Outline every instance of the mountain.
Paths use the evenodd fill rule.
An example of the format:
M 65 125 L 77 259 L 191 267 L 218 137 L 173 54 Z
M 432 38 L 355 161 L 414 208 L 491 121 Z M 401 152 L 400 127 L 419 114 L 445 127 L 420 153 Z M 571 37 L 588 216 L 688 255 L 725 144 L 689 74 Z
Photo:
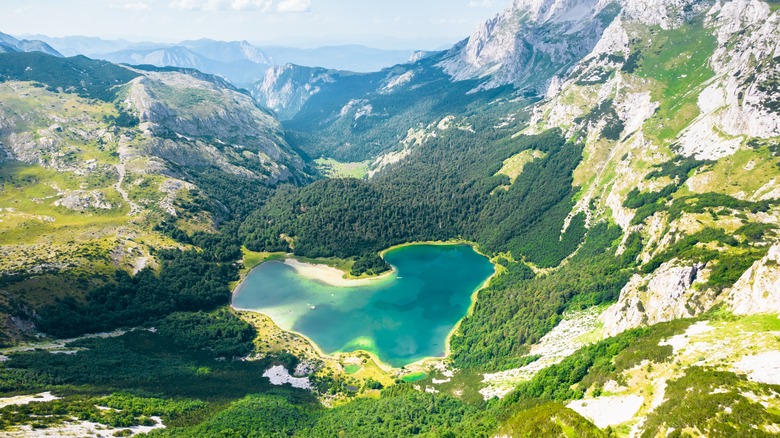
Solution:
M 334 82 L 334 75 L 348 74 L 322 68 L 297 66 L 290 64 L 272 68 L 267 71 L 263 80 L 255 83 L 249 89 L 255 99 L 264 106 L 274 111 L 282 119 L 288 119 L 298 113 L 309 98 L 321 90 L 321 86 Z
M 164 224 L 170 220 L 191 231 L 208 232 L 239 213 L 220 187 L 241 184 L 252 186 L 258 195 L 279 182 L 301 182 L 309 179 L 304 162 L 287 144 L 278 121 L 251 98 L 220 78 L 193 71 L 157 68 L 129 68 L 83 57 L 61 58 L 36 52 L 0 54 L 0 165 L 3 188 L 0 204 L 4 206 L 1 250 L 4 255 L 1 270 L 4 282 L 4 298 L 32 312 L 59 296 L 84 297 L 84 285 L 101 284 L 116 269 L 134 272 L 163 263 L 155 251 L 180 246 L 165 235 Z M 7 342 L 22 333 L 9 319 L 3 321 L 2 332 Z M 41 285 L 48 282 L 60 283 L 56 295 L 47 294 Z
M 528 89 L 537 93 L 545 91 L 541 87 L 551 76 L 564 72 L 592 50 L 601 37 L 605 28 L 610 24 L 621 9 L 616 3 L 590 0 L 569 0 L 551 3 L 531 0 L 516 0 L 511 8 L 485 23 L 469 38 L 455 45 L 438 65 L 456 80 L 490 78 L 481 86 L 490 87 L 511 84 L 520 89 Z
M 19 40 L 9 35 L 0 32 L 0 53 L 17 52 L 41 52 L 56 56 L 62 56 L 60 53 L 44 42 L 39 40 L 26 40 L 28 39 Z
M 338 78 L 360 78 L 369 76 L 354 75 L 347 70 L 361 71 L 347 68 L 341 70 L 318 67 L 310 67 L 290 63 L 284 65 L 276 66 L 268 70 L 264 78 L 250 86 L 249 90 L 258 102 L 275 111 L 281 119 L 290 119 L 298 113 L 312 96 L 318 93 L 329 84 L 336 82 Z M 391 79 L 382 91 L 386 93 L 394 88 L 404 84 L 412 79 L 412 74 L 400 74 L 397 79 Z M 415 63 L 430 56 L 434 56 L 437 52 L 413 52 L 404 61 L 395 64 Z M 381 66 L 375 70 L 384 70 Z
M 226 63 L 246 61 L 257 64 L 269 65 L 273 62 L 261 48 L 256 47 L 245 41 L 235 42 L 226 42 L 207 39 L 202 39 L 195 41 L 185 41 L 178 44 L 180 46 L 185 47 L 205 57 L 219 62 Z
M 370 72 L 407 61 L 415 52 L 411 50 L 386 50 L 357 45 L 346 45 L 300 48 L 281 46 L 257 46 L 244 41 L 225 42 L 208 39 L 185 41 L 174 44 L 155 43 L 149 42 L 135 43 L 124 40 L 109 40 L 93 37 L 74 36 L 62 37 L 50 37 L 43 35 L 30 35 L 29 38 L 35 38 L 46 42 L 68 56 L 82 55 L 119 63 L 156 65 L 198 69 L 225 77 L 240 86 L 246 86 L 262 77 L 270 65 L 281 66 L 289 63 L 298 65 L 359 72 Z
M 596 206 L 595 215 L 605 215 L 629 233 L 637 233 L 654 244 L 643 249 L 644 275 L 625 287 L 617 304 L 604 316 L 609 332 L 614 333 L 640 325 L 700 314 L 724 298 L 720 288 L 703 289 L 696 284 L 706 278 L 720 277 L 727 268 L 741 275 L 754 262 L 759 265 L 767 248 L 777 243 L 765 236 L 764 249 L 746 252 L 732 243 L 705 257 L 702 265 L 698 255 L 671 257 L 676 248 L 664 235 L 676 240 L 716 230 L 730 230 L 725 221 L 741 214 L 738 205 L 722 211 L 724 218 L 698 219 L 697 213 L 706 207 L 682 207 L 681 202 L 706 203 L 706 197 L 726 196 L 720 202 L 772 202 L 777 198 L 773 146 L 780 135 L 780 114 L 776 103 L 780 93 L 775 78 L 780 70 L 776 57 L 780 36 L 771 31 L 780 19 L 769 3 L 738 1 L 721 4 L 689 4 L 681 12 L 672 4 L 665 4 L 661 14 L 651 13 L 635 2 L 626 2 L 597 45 L 568 75 L 553 83 L 549 99 L 534 110 L 530 131 L 554 128 L 584 132 L 590 140 L 586 145 L 583 166 L 592 169 L 620 169 L 613 175 L 600 174 L 578 181 L 584 193 L 573 213 Z M 683 171 L 671 172 L 672 180 L 665 180 L 670 160 L 693 173 L 689 176 Z M 569 100 L 586 92 L 595 97 L 584 101 Z M 745 292 L 737 285 L 727 295 L 738 296 Z M 635 197 L 640 193 L 659 199 L 653 202 Z M 754 220 L 765 225 L 762 218 L 744 220 L 744 225 Z M 759 162 L 767 166 L 760 171 L 754 168 Z M 673 301 L 665 295 L 676 289 Z M 671 212 L 680 207 L 686 213 L 662 213 Z M 647 167 L 666 170 L 648 172 Z M 731 186 L 720 184 L 727 179 Z M 735 163 L 746 160 L 742 167 Z
M 479 88 L 481 80 L 467 80 L 456 82 L 436 65 L 444 54 L 440 52 L 411 63 L 398 65 L 372 73 L 360 74 L 321 70 L 291 65 L 275 68 L 260 81 L 249 88 L 260 104 L 279 111 L 289 133 L 288 137 L 294 145 L 313 157 L 329 157 L 344 161 L 374 160 L 386 153 L 398 148 L 409 129 L 432 122 L 431 113 L 450 115 L 465 114 L 511 92 L 511 87 Z M 525 106 L 528 98 L 521 96 L 509 105 Z
M 423 60 L 393 69 L 407 69 L 397 77 L 410 78 L 414 69 L 425 72 L 422 77 L 443 72 L 455 83 L 474 82 L 472 92 L 512 86 L 515 95 L 528 97 L 541 96 L 557 91 L 561 81 L 570 76 L 577 65 L 582 69 L 582 60 L 598 49 L 603 56 L 621 56 L 621 48 L 602 49 L 604 45 L 619 43 L 609 39 L 623 36 L 612 34 L 618 22 L 636 23 L 641 26 L 659 26 L 663 29 L 681 25 L 707 8 L 701 5 L 678 14 L 670 5 L 663 16 L 657 17 L 647 11 L 643 5 L 627 1 L 622 4 L 605 2 L 527 2 L 517 1 L 508 10 L 485 23 L 469 38 L 457 44 L 447 52 L 432 55 Z M 327 84 L 318 83 L 322 78 L 303 69 L 298 73 L 290 73 L 298 67 L 282 67 L 251 87 L 260 103 L 273 108 L 297 108 L 304 111 L 306 102 L 313 96 L 331 88 L 350 87 L 364 91 L 341 100 L 337 108 L 317 108 L 316 100 L 311 104 L 313 111 L 302 114 L 302 118 L 320 117 L 319 127 L 336 125 L 340 117 L 340 110 L 352 100 L 363 100 L 370 104 L 388 91 L 380 85 L 366 90 L 356 83 L 368 81 L 379 84 L 372 76 L 345 76 L 341 81 L 331 81 Z M 286 109 L 281 117 L 295 119 L 295 113 Z M 285 100 L 291 98 L 297 102 L 293 107 L 284 104 Z M 772 101 L 772 97 L 764 93 L 760 99 Z M 350 131 L 338 133 L 350 139 Z M 384 145 L 381 149 L 391 149 L 392 145 Z M 293 123 L 289 126 L 295 131 L 298 127 Z M 732 67 L 734 73 L 740 68 Z
M 149 64 L 159 66 L 172 66 L 197 69 L 224 77 L 241 86 L 246 86 L 263 76 L 271 65 L 283 65 L 289 63 L 354 71 L 373 71 L 405 61 L 415 52 L 402 50 L 392 51 L 375 49 L 362 46 L 338 46 L 303 49 L 278 46 L 260 47 L 252 45 L 245 41 L 235 42 L 225 42 L 206 39 L 194 41 L 186 41 L 173 45 L 148 43 L 130 44 L 117 51 L 104 51 L 109 41 L 103 41 L 103 45 L 96 44 L 92 46 L 80 40 L 71 40 L 68 44 L 75 45 L 75 49 L 69 47 L 68 51 L 120 63 L 135 64 Z M 91 47 L 103 50 L 91 52 Z M 115 46 L 120 46 L 120 42 L 116 42 Z

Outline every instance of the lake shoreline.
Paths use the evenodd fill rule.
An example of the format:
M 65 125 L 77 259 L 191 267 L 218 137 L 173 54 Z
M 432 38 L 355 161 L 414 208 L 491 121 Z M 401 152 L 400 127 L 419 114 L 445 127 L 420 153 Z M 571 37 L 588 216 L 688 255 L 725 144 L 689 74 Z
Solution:
M 490 257 L 478 250 L 476 243 L 459 239 L 455 239 L 447 241 L 431 241 L 411 242 L 395 245 L 381 251 L 377 254 L 384 259 L 386 254 L 394 250 L 414 246 L 469 246 L 476 253 L 488 259 L 493 267 L 493 273 L 471 293 L 471 302 L 465 315 L 454 326 L 445 339 L 444 351 L 442 356 L 427 356 L 405 365 L 396 367 L 381 360 L 377 354 L 371 351 L 359 349 L 352 351 L 336 351 L 331 354 L 325 353 L 317 343 L 302 333 L 291 330 L 282 330 L 299 336 L 307 341 L 322 358 L 337 359 L 342 355 L 349 355 L 361 353 L 366 354 L 384 371 L 398 373 L 402 370 L 421 367 L 431 361 L 442 361 L 448 359 L 451 354 L 451 339 L 457 332 L 464 318 L 472 314 L 479 294 L 499 272 L 495 264 Z M 358 278 L 351 277 L 348 272 L 333 266 L 323 263 L 313 263 L 309 261 L 303 261 L 290 253 L 281 258 L 270 258 L 252 267 L 251 271 L 270 261 L 274 261 L 290 266 L 299 276 L 335 287 L 357 287 L 369 285 L 395 278 L 397 274 L 397 268 L 391 265 L 391 270 L 378 275 Z M 268 316 L 273 321 L 272 317 L 257 310 L 237 307 L 233 304 L 233 298 L 240 291 L 244 278 L 235 287 L 232 294 L 230 306 L 235 310 L 258 313 Z

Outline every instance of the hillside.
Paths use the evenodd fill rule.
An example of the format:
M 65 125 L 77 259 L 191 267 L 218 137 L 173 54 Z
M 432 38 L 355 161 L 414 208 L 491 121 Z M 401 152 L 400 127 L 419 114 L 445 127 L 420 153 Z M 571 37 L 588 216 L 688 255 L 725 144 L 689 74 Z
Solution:
M 36 53 L 0 54 L 0 138 L 2 177 L 2 276 L 5 301 L 4 343 L 30 329 L 25 322 L 43 305 L 68 296 L 83 296 L 85 286 L 102 284 L 117 270 L 136 273 L 147 267 L 158 268 L 160 260 L 157 250 L 187 246 L 173 241 L 161 224 L 172 223 L 189 230 L 213 233 L 217 224 L 230 218 L 235 212 L 228 199 L 213 192 L 241 180 L 267 188 L 281 181 L 306 181 L 305 164 L 284 142 L 279 124 L 247 96 L 216 79 L 179 73 L 133 70 L 82 57 L 58 58 Z
M 0 54 L 0 195 L 0 282 L 8 347 L 0 351 L 0 392 L 5 397 L 38 394 L 47 401 L 0 406 L 0 430 L 21 436 L 43 426 L 53 433 L 147 433 L 151 436 L 427 436 L 431 437 L 580 436 L 775 436 L 780 430 L 780 63 L 779 4 L 755 0 L 519 0 L 452 48 L 369 74 L 291 65 L 273 68 L 246 93 L 211 75 L 179 68 L 125 67 L 99 61 L 24 53 Z M 377 355 L 347 346 L 329 355 L 299 333 L 284 332 L 267 315 L 229 308 L 231 289 L 253 266 L 290 256 L 344 270 L 347 278 L 390 269 L 381 252 L 400 243 L 471 242 L 497 269 L 448 339 L 447 355 L 394 368 L 380 362 Z M 43 341 L 14 345 L 37 330 L 47 334 Z
M 514 107 L 521 107 L 527 104 L 529 99 L 521 98 L 507 103 L 504 96 L 513 95 L 510 86 L 472 92 L 479 84 L 480 80 L 469 80 L 453 83 L 448 75 L 435 65 L 439 58 L 433 55 L 412 63 L 394 66 L 374 73 L 358 74 L 289 65 L 275 68 L 267 73 L 263 80 L 249 88 L 259 103 L 278 111 L 288 133 L 288 141 L 314 158 L 332 158 L 345 162 L 374 160 L 388 152 L 399 149 L 399 141 L 405 138 L 409 129 L 427 125 L 442 116 L 451 114 L 462 115 L 489 112 L 497 100 Z

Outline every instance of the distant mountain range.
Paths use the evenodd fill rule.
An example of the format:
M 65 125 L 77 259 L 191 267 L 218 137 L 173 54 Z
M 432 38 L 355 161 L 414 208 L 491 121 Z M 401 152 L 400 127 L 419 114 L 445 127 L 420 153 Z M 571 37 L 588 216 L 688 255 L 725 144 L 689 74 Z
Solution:
M 48 44 L 39 40 L 18 39 L 9 35 L 0 32 L 0 53 L 27 52 L 42 52 L 51 55 L 61 57 L 62 55 Z
M 83 55 L 93 58 L 134 65 L 147 64 L 163 67 L 171 66 L 196 69 L 221 76 L 240 86 L 248 86 L 264 76 L 269 67 L 289 64 L 359 72 L 370 72 L 408 61 L 416 52 L 412 50 L 386 50 L 357 45 L 340 45 L 315 48 L 299 48 L 280 46 L 257 46 L 245 41 L 228 42 L 205 39 L 186 41 L 173 44 L 146 42 L 136 43 L 125 40 L 106 40 L 101 38 L 80 36 L 50 37 L 43 35 L 25 35 L 25 38 L 33 38 L 67 56 Z

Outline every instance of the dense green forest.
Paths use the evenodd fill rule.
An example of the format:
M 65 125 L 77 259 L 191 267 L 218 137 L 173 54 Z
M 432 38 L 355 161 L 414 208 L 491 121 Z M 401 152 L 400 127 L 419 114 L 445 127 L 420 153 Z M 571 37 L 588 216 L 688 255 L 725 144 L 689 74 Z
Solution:
M 246 246 L 251 250 L 292 251 L 298 255 L 310 257 L 334 256 L 341 257 L 361 256 L 405 242 L 462 238 L 474 241 L 490 253 L 509 251 L 541 267 L 555 267 L 578 246 L 585 232 L 582 216 L 577 217 L 559 242 L 560 231 L 571 208 L 574 194 L 571 175 L 581 158 L 581 147 L 568 143 L 555 131 L 534 137 L 508 138 L 486 126 L 480 126 L 477 134 L 468 132 L 446 133 L 428 142 L 404 163 L 367 181 L 352 179 L 326 179 L 301 188 L 289 186 L 279 189 L 265 205 L 247 219 L 242 226 Z M 528 164 L 523 173 L 507 191 L 494 189 L 508 183 L 508 177 L 496 174 L 504 160 L 528 148 L 548 153 L 544 159 Z M 283 236 L 293 240 L 293 248 Z

